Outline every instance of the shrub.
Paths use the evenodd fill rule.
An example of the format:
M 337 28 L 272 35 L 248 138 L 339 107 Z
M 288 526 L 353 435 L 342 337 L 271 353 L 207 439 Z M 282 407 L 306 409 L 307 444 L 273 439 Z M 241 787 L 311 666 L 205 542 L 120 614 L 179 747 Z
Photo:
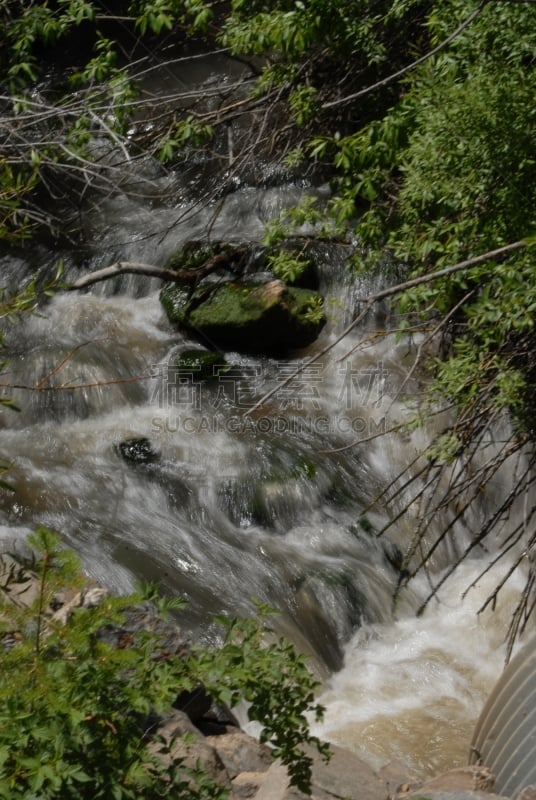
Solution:
M 163 601 L 151 585 L 144 593 L 122 597 L 107 596 L 97 607 L 74 608 L 67 625 L 50 613 L 50 605 L 59 588 L 76 585 L 80 578 L 76 558 L 59 547 L 59 536 L 42 526 L 28 541 L 38 555 L 30 570 L 38 576 L 37 598 L 27 605 L 16 601 L 31 579 L 28 565 L 4 570 L 1 625 L 3 646 L 0 652 L 0 796 L 28 800 L 103 798 L 119 800 L 134 798 L 224 798 L 227 792 L 199 770 L 188 769 L 180 758 L 159 759 L 154 747 L 154 718 L 170 709 L 179 692 L 204 687 L 217 702 L 235 703 L 241 696 L 250 702 L 250 717 L 264 724 L 263 739 L 274 745 L 274 753 L 288 766 L 291 782 L 303 790 L 309 789 L 311 759 L 300 750 L 303 743 L 315 743 L 323 753 L 327 749 L 308 733 L 307 714 L 321 715 L 322 710 L 314 701 L 315 682 L 301 656 L 284 640 L 264 645 L 267 608 L 261 607 L 258 620 L 226 621 L 226 635 L 220 649 L 192 648 L 177 655 L 164 646 L 164 634 L 145 631 L 131 635 L 126 646 L 110 643 L 103 631 L 122 626 L 126 609 L 141 601 L 151 602 L 159 618 L 182 606 L 184 601 Z

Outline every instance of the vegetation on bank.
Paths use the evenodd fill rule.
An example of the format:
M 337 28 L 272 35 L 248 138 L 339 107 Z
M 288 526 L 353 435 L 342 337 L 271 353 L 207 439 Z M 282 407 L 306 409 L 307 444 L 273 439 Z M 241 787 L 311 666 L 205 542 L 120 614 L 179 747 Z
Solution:
M 163 600 L 152 585 L 137 596 L 105 597 L 101 602 L 72 608 L 68 620 L 53 612 L 55 597 L 81 584 L 76 560 L 72 554 L 59 548 L 59 538 L 43 526 L 28 539 L 36 558 L 30 564 L 4 564 L 0 600 L 0 793 L 3 797 L 49 800 L 166 798 L 224 800 L 229 792 L 203 772 L 202 768 L 191 768 L 174 748 L 175 742 L 158 738 L 158 719 L 170 712 L 180 694 L 204 689 L 215 702 L 231 707 L 241 700 L 248 702 L 248 716 L 263 725 L 262 739 L 273 746 L 273 754 L 286 764 L 292 784 L 306 792 L 310 789 L 312 759 L 301 748 L 310 743 L 326 756 L 328 749 L 308 733 L 309 717 L 321 718 L 322 709 L 314 700 L 316 684 L 304 660 L 285 639 L 266 641 L 268 608 L 259 607 L 258 619 L 244 621 L 221 619 L 224 635 L 221 647 L 170 645 L 171 616 L 168 627 L 157 624 L 182 607 L 182 600 Z M 153 626 L 138 631 L 122 630 L 126 612 L 142 602 L 154 608 Z M 29 605 L 23 599 L 29 583 L 39 587 Z

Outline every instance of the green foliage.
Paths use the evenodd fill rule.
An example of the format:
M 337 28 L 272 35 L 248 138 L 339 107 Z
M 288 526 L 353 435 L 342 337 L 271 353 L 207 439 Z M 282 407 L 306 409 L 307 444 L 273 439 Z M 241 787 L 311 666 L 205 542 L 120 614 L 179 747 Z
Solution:
M 319 721 L 322 717 L 323 708 L 315 703 L 314 693 L 317 683 L 307 669 L 305 658 L 297 654 L 292 645 L 282 638 L 267 643 L 265 621 L 271 610 L 259 602 L 257 619 L 243 621 L 229 620 L 223 617 L 218 618 L 226 629 L 224 645 L 216 651 L 205 652 L 198 650 L 193 654 L 204 686 L 231 707 L 242 697 L 249 703 L 248 717 L 263 724 L 261 740 L 272 744 L 274 757 L 280 758 L 287 767 L 292 784 L 305 792 L 309 792 L 312 762 L 311 757 L 303 753 L 301 748 L 304 741 L 312 744 L 326 757 L 329 753 L 327 746 L 308 734 L 308 719 L 311 714 Z
M 31 236 L 47 220 L 36 197 L 35 189 L 50 187 L 51 176 L 61 176 L 62 190 L 70 182 L 76 195 L 80 193 L 75 177 L 97 189 L 111 189 L 104 167 L 89 145 L 96 130 L 114 146 L 121 142 L 124 156 L 130 157 L 126 135 L 134 111 L 137 107 L 138 87 L 125 64 L 125 49 L 121 36 L 137 40 L 139 36 L 158 37 L 179 27 L 194 33 L 206 31 L 212 18 L 211 5 L 200 0 L 133 0 L 125 5 L 126 16 L 118 18 L 95 0 L 60 0 L 56 3 L 28 3 L 21 0 L 6 0 L 0 7 L 6 6 L 0 55 L 0 85 L 3 97 L 3 126 L 0 135 L 0 240 L 15 244 Z M 168 160 L 187 142 L 198 144 L 211 135 L 211 128 L 188 116 L 164 136 L 156 132 L 157 143 L 150 147 L 162 160 Z M 70 39 L 82 35 L 84 43 L 81 54 L 71 54 L 71 64 L 61 67 L 64 78 L 55 80 L 53 88 L 44 79 L 57 52 L 69 47 Z M 114 39 L 110 34 L 118 19 L 122 20 L 121 30 Z
M 203 2 L 203 0 L 137 0 L 130 4 L 131 11 L 136 14 L 136 26 L 143 36 L 149 32 L 157 35 L 165 31 L 171 31 L 177 22 L 183 23 L 188 22 L 190 32 L 205 31 L 212 18 L 213 14 L 210 3 Z
M 274 273 L 278 278 L 287 283 L 294 284 L 303 274 L 309 264 L 308 260 L 301 256 L 288 252 L 284 250 L 280 250 L 277 254 L 268 256 L 267 261 L 268 269 Z
M 324 298 L 320 295 L 317 295 L 310 298 L 302 314 L 302 318 L 304 321 L 315 325 L 325 320 Z
M 317 110 L 316 101 L 317 91 L 314 87 L 302 86 L 291 93 L 289 97 L 289 104 L 296 123 L 300 127 L 306 124 L 314 117 Z
M 267 235 L 269 241 L 285 238 L 297 222 L 314 225 L 319 232 L 352 237 L 360 244 L 353 261 L 360 269 L 369 271 L 395 264 L 399 274 L 415 277 L 529 237 L 536 228 L 536 161 L 534 154 L 535 115 L 533 98 L 536 16 L 530 4 L 487 4 L 476 18 L 446 48 L 408 72 L 396 87 L 382 89 L 378 110 L 343 134 L 339 122 L 322 126 L 301 148 L 316 163 L 333 165 L 332 196 L 321 210 L 324 220 L 319 219 L 318 208 L 308 200 L 273 224 Z M 530 426 L 534 425 L 533 395 L 536 384 L 535 336 L 536 288 L 533 250 L 517 250 L 498 263 L 493 261 L 403 293 L 398 310 L 410 319 L 446 318 L 444 341 L 449 343 L 448 357 L 436 362 L 432 398 L 446 397 L 461 410 L 476 412 L 476 408 L 507 409 Z M 414 51 L 405 50 L 406 64 L 443 42 L 476 8 L 469 0 L 443 0 L 427 7 L 402 0 L 386 10 L 363 2 L 361 16 L 347 32 L 355 44 L 369 33 L 369 58 L 383 59 L 385 33 L 397 21 L 413 30 Z M 336 14 L 322 40 L 327 48 L 335 40 Z
M 315 683 L 302 659 L 284 639 L 267 644 L 264 623 L 270 610 L 260 607 L 258 620 L 242 622 L 223 620 L 227 632 L 222 647 L 215 649 L 196 648 L 182 655 L 171 655 L 161 635 L 147 630 L 131 634 L 128 646 L 110 644 L 103 632 L 121 628 L 126 610 L 137 603 L 150 601 L 158 614 L 164 615 L 183 606 L 181 601 L 162 601 L 153 585 L 141 594 L 124 597 L 106 597 L 99 606 L 74 608 L 67 625 L 52 615 L 49 609 L 57 591 L 79 585 L 78 564 L 72 554 L 60 549 L 58 536 L 42 526 L 28 540 L 38 558 L 25 569 L 11 570 L 10 578 L 0 589 L 2 597 L 2 647 L 0 655 L 0 795 L 11 798 L 78 800 L 160 798 L 223 800 L 227 793 L 199 770 L 191 770 L 173 753 L 173 742 L 154 742 L 151 729 L 153 715 L 168 711 L 178 694 L 203 685 L 217 701 L 232 703 L 243 697 L 251 703 L 250 716 L 263 724 L 263 739 L 275 745 L 275 753 L 287 764 L 293 784 L 307 790 L 310 780 L 310 760 L 299 749 L 306 742 L 321 745 L 308 734 L 307 715 L 322 713 L 314 698 Z M 17 596 L 28 581 L 28 570 L 37 575 L 37 597 L 29 606 L 10 602 L 10 596 Z
M 177 152 L 188 146 L 200 146 L 210 139 L 214 135 L 214 130 L 212 126 L 195 119 L 192 115 L 188 115 L 186 118 L 179 121 L 174 125 L 174 130 L 159 143 L 158 158 L 162 161 L 166 161 L 171 159 L 175 156 Z

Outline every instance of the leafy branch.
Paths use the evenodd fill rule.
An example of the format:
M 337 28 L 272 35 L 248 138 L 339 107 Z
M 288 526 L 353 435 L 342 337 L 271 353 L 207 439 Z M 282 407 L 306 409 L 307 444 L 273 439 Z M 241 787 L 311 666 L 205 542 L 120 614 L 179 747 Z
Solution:
M 315 745 L 325 757 L 329 750 L 308 733 L 308 716 L 321 716 L 322 708 L 313 700 L 316 683 L 303 660 L 285 640 L 266 643 L 266 622 L 271 610 L 260 606 L 258 620 L 224 620 L 227 633 L 220 648 L 191 648 L 177 638 L 181 633 L 168 615 L 184 606 L 183 600 L 161 600 L 154 585 L 135 595 L 120 598 L 101 593 L 97 602 L 73 599 L 66 615 L 51 611 L 52 598 L 79 580 L 79 567 L 73 556 L 60 547 L 58 535 L 41 526 L 28 541 L 37 557 L 17 570 L 11 570 L 0 595 L 2 638 L 0 661 L 0 793 L 13 799 L 38 796 L 43 800 L 94 800 L 101 797 L 129 800 L 162 798 L 224 800 L 228 792 L 198 767 L 188 768 L 174 738 L 165 742 L 155 734 L 155 722 L 169 713 L 179 693 L 204 687 L 217 702 L 235 702 L 244 697 L 250 702 L 250 715 L 264 726 L 263 738 L 276 746 L 276 753 L 288 767 L 291 784 L 309 792 L 311 779 L 311 758 L 301 750 L 307 744 Z M 37 576 L 35 601 L 14 606 L 10 598 L 11 583 L 21 584 L 30 576 Z M 120 634 L 130 612 L 142 604 L 153 623 L 130 630 L 125 646 Z

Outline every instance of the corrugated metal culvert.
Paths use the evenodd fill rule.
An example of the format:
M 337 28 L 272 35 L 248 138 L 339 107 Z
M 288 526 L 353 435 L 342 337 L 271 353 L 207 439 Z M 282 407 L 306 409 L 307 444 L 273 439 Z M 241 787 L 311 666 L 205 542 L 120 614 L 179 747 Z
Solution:
M 529 785 L 536 785 L 536 636 L 526 643 L 508 665 L 488 698 L 475 729 L 471 746 L 469 764 L 482 763 L 489 767 L 496 777 L 496 793 L 515 799 L 522 789 Z

